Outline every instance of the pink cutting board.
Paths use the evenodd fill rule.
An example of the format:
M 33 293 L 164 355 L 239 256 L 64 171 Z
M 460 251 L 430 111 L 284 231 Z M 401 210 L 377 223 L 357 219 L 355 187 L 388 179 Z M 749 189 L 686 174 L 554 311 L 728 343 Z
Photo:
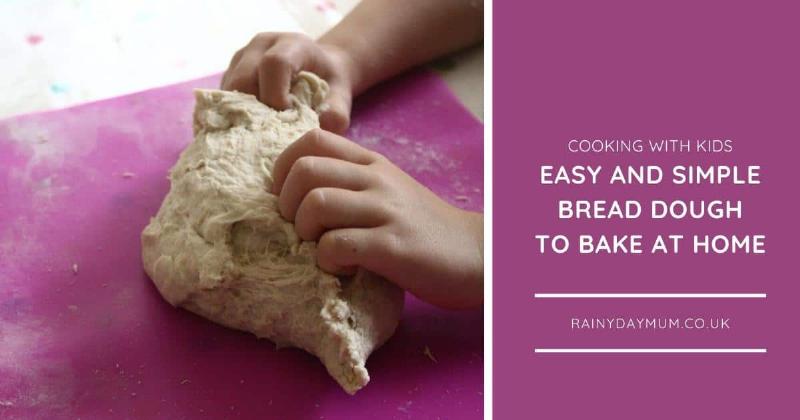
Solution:
M 426 418 L 483 418 L 483 311 L 451 312 L 436 309 L 409 296 L 401 324 L 395 336 L 368 360 L 371 383 L 354 397 L 344 393 L 313 356 L 295 349 L 276 350 L 271 342 L 224 328 L 165 303 L 141 268 L 139 234 L 168 192 L 167 171 L 191 138 L 192 87 L 216 87 L 219 77 L 215 76 L 63 110 L 22 116 L 0 122 L 0 418 L 267 418 L 290 419 Z M 357 100 L 350 137 L 367 147 L 380 151 L 450 202 L 469 209 L 482 210 L 482 125 L 469 115 L 437 76 L 425 72 L 409 75 L 371 91 Z

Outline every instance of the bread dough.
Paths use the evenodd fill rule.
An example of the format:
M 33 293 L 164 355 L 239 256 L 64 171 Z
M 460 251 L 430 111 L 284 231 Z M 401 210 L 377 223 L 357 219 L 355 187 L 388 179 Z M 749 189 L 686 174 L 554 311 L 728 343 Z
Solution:
M 365 364 L 368 355 L 392 335 L 398 323 L 403 304 L 403 292 L 394 285 L 371 273 L 362 270 L 353 278 L 338 278 L 323 272 L 316 266 L 316 244 L 299 240 L 292 225 L 278 214 L 276 196 L 270 193 L 272 167 L 277 156 L 293 141 L 319 124 L 317 112 L 328 90 L 327 84 L 312 73 L 300 72 L 292 87 L 293 108 L 278 112 L 262 104 L 253 95 L 215 90 L 195 90 L 194 141 L 183 152 L 170 173 L 171 187 L 159 211 L 142 233 L 142 251 L 145 270 L 166 300 L 220 324 L 272 340 L 279 346 L 296 346 L 318 356 L 329 372 L 348 393 L 353 394 L 370 380 Z

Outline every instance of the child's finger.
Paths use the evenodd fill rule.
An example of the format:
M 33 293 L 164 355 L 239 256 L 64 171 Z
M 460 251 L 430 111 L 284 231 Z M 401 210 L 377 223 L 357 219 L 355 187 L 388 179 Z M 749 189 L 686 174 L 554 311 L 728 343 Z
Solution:
M 295 221 L 295 230 L 301 239 L 311 241 L 316 240 L 326 231 L 339 228 L 365 228 L 378 226 L 385 221 L 378 202 L 365 197 L 368 193 L 334 188 L 318 188 L 309 192 L 303 200 L 297 211 Z
M 308 193 L 317 188 L 330 187 L 351 190 L 363 190 L 367 188 L 370 176 L 367 170 L 364 166 L 341 160 L 325 157 L 305 156 L 298 159 L 291 168 L 281 191 L 278 203 L 280 211 L 284 218 L 291 221 L 295 219 L 295 214 Z
M 228 69 L 225 74 L 223 79 L 222 88 L 226 90 L 235 90 L 256 95 L 258 94 L 258 78 L 257 71 L 259 58 L 263 53 L 277 41 L 279 34 L 275 33 L 259 33 L 251 39 L 248 45 L 238 51 L 232 59 Z
M 268 50 L 264 54 L 260 59 L 258 67 L 259 99 L 266 104 L 277 109 L 285 109 L 291 106 L 289 95 L 290 87 L 292 79 L 297 72 L 308 66 L 311 59 L 307 48 L 302 41 L 291 38 L 287 40 L 279 41 Z
M 342 84 L 331 81 L 329 96 L 326 101 L 328 109 L 320 114 L 320 126 L 324 129 L 339 134 L 343 134 L 350 124 L 351 96 L 349 89 Z
M 273 186 L 272 193 L 279 194 L 290 170 L 297 160 L 304 156 L 315 156 L 335 158 L 358 164 L 366 165 L 376 161 L 378 155 L 338 135 L 319 129 L 312 129 L 286 148 L 276 160 L 273 169 Z
M 244 48 L 243 48 L 236 51 L 236 52 L 232 57 L 228 67 L 221 80 L 220 85 L 220 89 L 227 89 L 227 81 L 230 77 L 233 71 L 238 64 L 244 52 Z
M 257 95 L 258 93 L 258 79 L 257 74 L 259 59 L 261 55 L 260 51 L 250 49 L 243 52 L 241 57 L 236 65 L 226 77 L 224 90 L 232 90 Z
M 378 229 L 362 228 L 345 228 L 326 231 L 320 238 L 317 247 L 317 263 L 322 270 L 334 274 L 340 274 L 353 272 L 353 267 L 362 267 L 381 275 L 379 261 L 389 259 L 394 253 L 393 249 L 397 246 L 390 241 L 391 237 L 377 233 Z

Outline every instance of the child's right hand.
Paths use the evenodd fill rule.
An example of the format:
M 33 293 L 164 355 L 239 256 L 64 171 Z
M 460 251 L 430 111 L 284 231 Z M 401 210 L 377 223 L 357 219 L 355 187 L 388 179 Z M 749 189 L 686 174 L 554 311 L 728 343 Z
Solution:
M 289 92 L 292 79 L 296 73 L 302 70 L 313 72 L 328 82 L 331 90 L 326 101 L 328 107 L 320 115 L 320 125 L 324 129 L 338 133 L 343 133 L 349 125 L 353 90 L 353 65 L 344 51 L 332 45 L 319 44 L 307 36 L 297 33 L 259 33 L 247 45 L 235 53 L 222 80 L 222 89 L 239 91 L 255 95 L 262 102 L 276 109 L 284 109 L 290 106 Z
M 278 206 L 282 216 L 293 223 L 298 236 L 304 240 L 317 242 L 317 263 L 322 270 L 335 274 L 352 274 L 358 266 L 378 274 L 427 302 L 445 308 L 476 308 L 483 304 L 483 218 L 481 214 L 462 210 L 447 203 L 384 157 L 340 136 L 314 128 L 285 149 L 276 160 L 273 169 L 272 192 L 278 196 Z

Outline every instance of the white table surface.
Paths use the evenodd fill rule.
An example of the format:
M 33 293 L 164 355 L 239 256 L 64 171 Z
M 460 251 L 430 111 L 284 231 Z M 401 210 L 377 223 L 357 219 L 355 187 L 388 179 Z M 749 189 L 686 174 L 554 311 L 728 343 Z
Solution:
M 167 0 L 117 1 L 85 0 L 2 0 L 0 7 L 0 117 L 53 109 L 115 96 L 196 78 L 224 71 L 232 54 L 259 31 L 301 31 L 315 38 L 334 26 L 359 0 Z M 451 66 L 440 72 L 470 110 L 482 119 L 483 95 L 482 72 L 482 47 L 450 58 Z

